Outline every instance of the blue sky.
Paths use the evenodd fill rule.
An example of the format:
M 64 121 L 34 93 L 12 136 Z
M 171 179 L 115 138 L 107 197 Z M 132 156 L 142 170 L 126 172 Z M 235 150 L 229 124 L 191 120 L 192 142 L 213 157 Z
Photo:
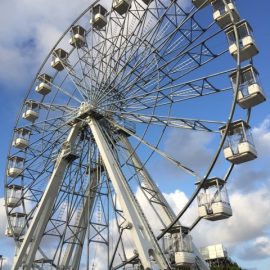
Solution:
M 0 198 L 4 197 L 3 193 L 6 156 L 17 113 L 29 86 L 39 65 L 62 32 L 79 13 L 86 8 L 89 2 L 85 0 L 75 1 L 68 0 L 68 5 L 62 7 L 63 0 L 51 1 L 38 0 L 34 1 L 28 0 L 2 0 L 0 4 L 0 9 L 3 14 L 0 19 L 0 86 L 1 92 L 0 107 L 1 119 L 0 162 Z M 198 242 L 207 244 L 223 242 L 227 245 L 232 256 L 239 264 L 248 269 L 269 270 L 270 260 L 270 223 L 269 210 L 270 196 L 267 191 L 270 187 L 269 157 L 270 149 L 270 116 L 269 101 L 255 108 L 251 122 L 254 129 L 254 138 L 257 143 L 261 157 L 253 163 L 238 167 L 232 177 L 232 182 L 229 187 L 233 195 L 232 201 L 236 203 L 236 217 L 225 223 L 216 225 L 203 223 L 193 234 L 199 238 Z M 255 59 L 255 64 L 260 73 L 261 83 L 269 98 L 270 81 L 269 77 L 270 41 L 269 18 L 270 2 L 266 0 L 254 1 L 238 0 L 237 5 L 242 17 L 247 19 L 253 27 L 256 40 L 261 53 Z M 0 241 L 0 254 L 11 258 L 14 250 L 10 240 L 3 237 L 4 222 L 1 222 Z M 168 198 L 171 203 L 181 202 L 180 197 L 184 200 L 186 195 L 176 190 L 179 186 L 174 182 L 171 189 L 176 189 L 174 193 L 166 190 L 165 183 L 159 182 L 161 189 L 164 188 L 168 194 Z M 201 152 L 207 151 L 211 142 L 206 137 L 202 142 Z M 203 242 L 202 231 L 206 229 L 210 231 L 207 241 Z M 0 213 L 1 221 L 5 220 L 1 204 Z M 237 225 L 243 228 L 243 233 L 241 234 Z M 226 230 L 226 226 L 232 230 Z M 221 235 L 226 233 L 231 235 Z

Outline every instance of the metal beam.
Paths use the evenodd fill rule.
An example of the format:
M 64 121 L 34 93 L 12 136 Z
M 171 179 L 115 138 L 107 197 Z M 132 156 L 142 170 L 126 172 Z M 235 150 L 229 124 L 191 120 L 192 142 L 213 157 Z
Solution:
M 147 188 L 151 190 L 156 194 L 155 199 L 158 203 L 153 204 L 153 206 L 156 211 L 160 216 L 162 221 L 166 227 L 170 225 L 175 215 L 173 211 L 168 204 L 166 200 L 156 184 L 155 183 L 146 169 L 141 162 L 138 156 L 132 147 L 128 139 L 125 135 L 121 135 L 121 140 L 126 148 L 135 167 L 137 171 L 141 176 Z
M 75 232 L 75 235 L 71 244 L 69 244 L 65 252 L 61 265 L 64 269 L 69 269 L 70 266 L 71 269 L 78 270 L 80 265 L 81 255 L 82 255 L 83 245 L 87 231 L 87 226 L 88 228 L 90 214 L 93 208 L 96 196 L 95 197 L 96 192 L 96 188 L 100 180 L 100 176 L 97 168 L 95 168 L 92 173 L 91 177 L 91 181 L 88 188 L 84 205 L 79 219 L 77 232 Z M 76 239 L 79 239 L 79 243 L 76 243 Z
M 174 220 L 176 216 L 164 197 L 158 187 L 155 183 L 146 169 L 141 162 L 138 156 L 133 148 L 130 143 L 126 135 L 122 135 L 121 140 L 126 148 L 135 167 L 137 171 L 143 179 L 146 186 L 150 189 L 156 194 L 155 199 L 156 203 L 152 203 L 152 205 L 162 220 L 166 227 L 170 225 Z M 199 251 L 193 243 L 193 251 L 196 256 L 196 261 L 198 269 L 203 270 L 211 270 L 207 264 L 203 259 Z M 180 225 L 179 220 L 176 224 L 176 226 Z
M 13 265 L 12 270 L 18 270 L 22 265 L 24 270 L 31 270 L 35 256 L 43 235 L 43 233 L 47 225 L 49 219 L 61 184 L 64 177 L 64 173 L 70 162 L 66 157 L 66 148 L 63 147 L 57 158 L 53 172 L 49 181 L 46 189 L 38 205 L 33 218 L 28 229 L 20 248 L 17 256 L 15 256 Z M 70 149 L 72 149 L 80 129 L 80 124 L 75 124 L 72 128 L 65 143 L 70 145 Z
M 137 250 L 142 264 L 145 270 L 149 270 L 152 269 L 150 256 L 153 256 L 161 270 L 170 268 L 168 263 L 158 244 L 156 239 L 140 207 L 127 182 L 116 157 L 112 149 L 105 136 L 101 126 L 95 119 L 91 118 L 89 121 L 89 125 L 99 150 L 103 161 L 118 198 L 125 217 L 128 223 L 130 223 L 130 230 Z

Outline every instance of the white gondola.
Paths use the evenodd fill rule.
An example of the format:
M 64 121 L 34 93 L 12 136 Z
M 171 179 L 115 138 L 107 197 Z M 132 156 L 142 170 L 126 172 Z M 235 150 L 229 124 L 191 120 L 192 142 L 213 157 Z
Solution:
M 10 221 L 11 223 L 11 227 L 7 227 L 6 230 L 5 234 L 10 237 L 14 237 L 12 236 L 18 237 L 24 234 L 25 224 L 25 220 L 26 214 L 22 213 L 15 212 L 17 213 L 13 213 L 9 214 Z
M 39 107 L 37 103 L 36 102 L 31 100 L 27 100 L 25 103 L 24 110 L 22 117 L 22 118 L 27 120 L 31 122 L 34 122 L 38 117 L 38 111 Z
M 6 187 L 7 191 L 7 196 L 6 205 L 11 208 L 14 208 L 20 206 L 22 203 L 21 199 L 22 195 L 23 187 L 18 185 L 10 185 Z
M 64 68 L 66 64 L 68 59 L 68 55 L 69 55 L 66 51 L 60 48 L 54 50 L 52 55 L 52 59 L 51 66 L 58 71 L 62 71 Z
M 265 95 L 262 88 L 261 87 L 259 81 L 259 75 L 257 71 L 252 65 L 249 65 L 241 69 L 240 89 L 239 90 L 238 94 L 237 101 L 240 106 L 245 109 L 248 109 L 257 105 L 265 101 L 266 99 Z M 235 90 L 236 86 L 237 73 L 235 70 L 230 76 L 232 84 Z
M 154 1 L 152 0 L 142 0 L 142 2 L 143 2 L 147 5 L 148 5 L 152 2 Z
M 170 261 L 176 265 L 178 267 L 187 267 L 188 269 L 194 266 L 195 264 L 195 255 L 193 251 L 192 240 L 190 235 L 189 234 L 189 229 L 186 227 L 180 226 L 176 226 L 178 227 L 174 227 L 164 236 L 163 241 L 164 253 L 168 259 Z
M 175 233 L 172 235 L 173 239 L 173 244 L 176 252 L 175 253 L 175 265 L 178 267 L 185 267 L 190 268 L 194 267 L 195 263 L 195 255 L 193 251 L 192 240 L 191 236 L 189 233 L 189 229 L 186 227 L 181 226 L 180 229 L 179 233 Z
M 72 27 L 70 33 L 71 31 L 71 37 L 69 42 L 73 47 L 80 48 L 84 47 L 86 44 L 86 31 L 82 26 L 78 25 Z
M 225 0 L 227 4 L 226 6 L 223 0 L 214 0 L 216 1 L 212 1 L 213 11 L 213 17 L 216 22 L 220 27 L 220 28 L 224 29 L 232 23 L 235 22 L 239 22 L 240 18 L 239 14 L 236 8 L 236 5 L 234 0 Z
M 36 86 L 35 91 L 40 94 L 45 96 L 51 92 L 51 83 L 53 80 L 53 78 L 49 75 L 45 73 L 42 74 L 37 77 L 37 78 L 40 83 Z
M 192 0 L 192 4 L 197 8 L 202 8 L 209 4 L 209 2 L 212 2 L 209 0 Z
M 22 172 L 24 168 L 24 158 L 17 156 L 11 156 L 13 157 L 9 157 L 8 164 L 7 175 L 10 177 L 14 178 L 20 175 Z
M 98 30 L 100 30 L 107 25 L 107 19 L 106 14 L 107 16 L 107 10 L 101 5 L 99 4 L 93 7 L 93 15 L 92 13 L 93 18 L 91 19 L 90 23 L 92 23 L 93 27 L 97 29 Z
M 249 59 L 256 55 L 259 51 L 253 37 L 253 32 L 251 26 L 245 21 L 241 22 L 237 25 L 237 26 L 239 38 L 240 52 L 240 61 L 244 61 Z M 232 56 L 236 59 L 237 59 L 237 46 L 238 48 L 234 31 L 234 28 L 231 28 L 226 31 L 227 38 L 229 43 L 229 51 Z
M 224 146 L 224 154 L 226 159 L 234 164 L 238 164 L 253 160 L 257 158 L 257 153 L 254 145 L 250 127 L 247 123 L 241 120 L 231 123 L 228 134 L 225 141 Z M 220 129 L 222 136 L 225 132 L 226 128 L 225 126 Z
M 210 261 L 217 260 L 221 260 L 228 259 L 228 252 L 222 244 L 214 244 L 216 245 L 212 245 L 204 247 L 200 249 L 200 253 L 201 253 L 204 260 L 209 262 Z
M 206 181 L 197 197 L 198 201 L 198 205 L 199 217 L 209 220 L 213 221 L 220 220 L 228 218 L 232 216 L 232 208 L 231 208 L 226 187 L 225 186 L 225 181 L 221 179 L 217 178 L 211 178 Z
M 25 149 L 29 144 L 29 140 L 31 132 L 31 131 L 25 128 L 19 128 L 15 130 L 14 135 L 14 139 L 12 143 L 13 146 L 20 149 Z
M 132 0 L 114 0 L 113 3 L 113 10 L 115 10 L 118 14 L 122 15 L 126 13 L 129 9 L 131 6 Z

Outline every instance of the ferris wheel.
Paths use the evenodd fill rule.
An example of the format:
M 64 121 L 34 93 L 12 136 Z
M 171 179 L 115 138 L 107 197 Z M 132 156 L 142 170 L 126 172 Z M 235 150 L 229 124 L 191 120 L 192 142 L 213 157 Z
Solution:
M 16 240 L 16 253 L 12 269 L 209 269 L 192 240 L 190 233 L 202 218 L 211 221 L 229 218 L 233 214 L 226 189 L 226 184 L 234 165 L 255 159 L 257 155 L 252 139 L 249 123 L 251 108 L 266 100 L 259 82 L 258 73 L 251 60 L 258 52 L 250 24 L 242 19 L 233 0 L 194 0 L 189 3 L 185 1 L 143 0 L 114 0 L 110 9 L 103 6 L 97 1 L 84 11 L 63 34 L 46 58 L 33 81 L 20 110 L 10 146 L 5 186 L 8 223 L 6 234 Z M 199 169 L 180 155 L 183 148 L 189 141 L 191 136 L 184 136 L 182 141 L 174 146 L 182 159 L 177 158 L 165 148 L 172 133 L 177 138 L 184 130 L 199 142 L 201 134 L 210 134 L 213 152 L 206 167 Z M 163 183 L 169 187 L 169 180 L 165 179 L 166 167 L 159 169 L 157 160 L 164 162 L 168 167 L 173 166 L 183 175 L 179 182 L 186 182 L 194 191 L 180 213 L 175 214 L 162 192 Z M 181 219 L 194 201 L 198 202 L 198 217 L 191 224 L 183 225 Z M 197 142 L 189 151 L 196 153 Z M 156 172 L 164 170 L 160 178 Z

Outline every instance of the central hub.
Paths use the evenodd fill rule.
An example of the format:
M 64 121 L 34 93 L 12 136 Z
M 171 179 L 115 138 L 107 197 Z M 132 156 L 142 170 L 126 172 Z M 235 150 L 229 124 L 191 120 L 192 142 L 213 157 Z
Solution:
M 82 102 L 81 104 L 76 111 L 74 116 L 72 118 L 68 123 L 69 125 L 73 125 L 86 119 L 89 117 L 94 118 L 97 120 L 104 118 L 104 115 L 99 111 L 97 109 L 96 105 L 94 105 L 88 102 Z
M 97 107 L 95 105 L 91 104 L 88 102 L 82 102 L 77 112 L 76 117 L 77 120 L 81 120 L 85 119 L 90 116 L 95 118 L 98 119 L 103 118 L 103 115 L 99 112 L 97 111 Z
M 95 112 L 96 107 L 91 104 L 87 102 L 82 102 L 80 106 L 76 116 L 81 119 L 85 119 L 86 117 L 90 115 L 94 112 Z

